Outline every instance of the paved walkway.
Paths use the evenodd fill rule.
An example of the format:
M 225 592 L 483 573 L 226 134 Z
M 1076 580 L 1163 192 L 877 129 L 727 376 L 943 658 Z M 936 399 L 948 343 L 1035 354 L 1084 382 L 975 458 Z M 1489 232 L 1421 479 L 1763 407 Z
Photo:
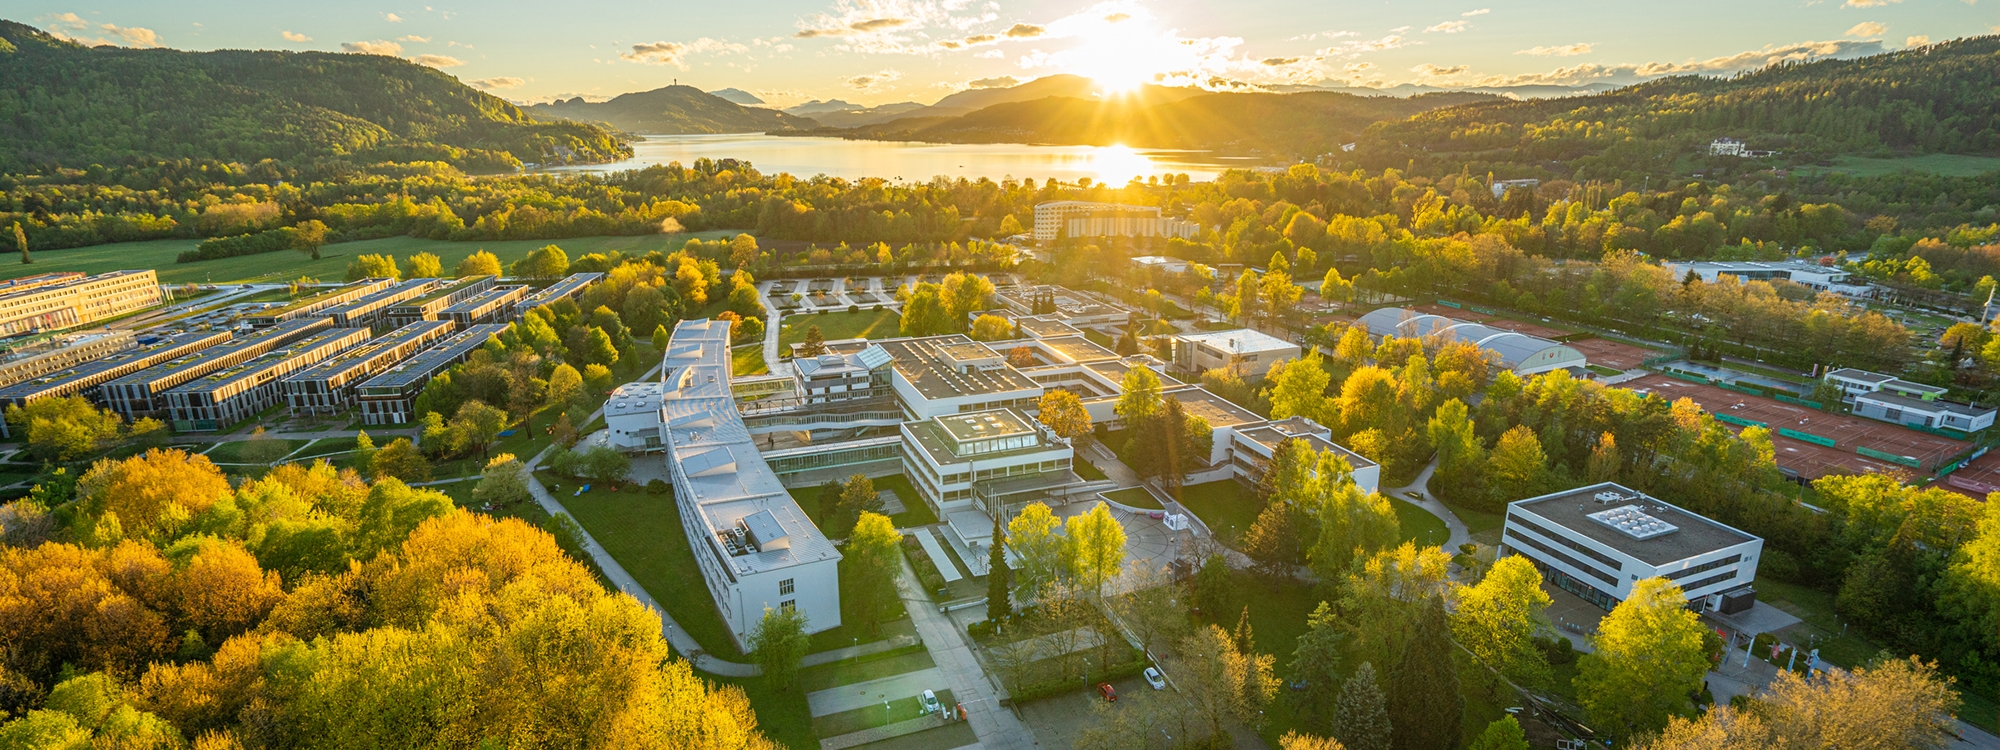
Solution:
M 820 750 L 841 750 L 940 727 L 950 722 L 940 713 L 931 713 L 917 718 L 828 738 L 820 739 Z
M 1468 528 L 1451 510 L 1428 492 L 1427 485 L 1437 466 L 1435 457 L 1408 486 L 1382 489 L 1383 494 L 1412 503 L 1442 519 L 1448 527 L 1449 537 L 1443 547 L 1448 551 L 1454 551 L 1461 545 L 1471 542 Z M 1406 491 L 1415 493 L 1416 498 L 1405 495 Z
M 812 716 L 817 717 L 879 705 L 885 702 L 917 696 L 925 690 L 938 690 L 946 688 L 942 672 L 936 667 L 830 688 L 810 693 L 806 696 Z
M 845 647 L 809 654 L 801 661 L 801 668 L 836 662 L 919 644 L 920 640 L 913 636 L 896 636 L 886 639 L 856 646 Z
M 963 631 L 933 605 L 928 598 L 914 588 L 915 574 L 905 559 L 897 588 L 913 621 L 944 679 L 944 683 L 964 709 L 975 735 L 985 750 L 1028 750 L 1036 745 L 1033 733 L 1013 712 L 999 705 L 999 691 L 977 661 Z

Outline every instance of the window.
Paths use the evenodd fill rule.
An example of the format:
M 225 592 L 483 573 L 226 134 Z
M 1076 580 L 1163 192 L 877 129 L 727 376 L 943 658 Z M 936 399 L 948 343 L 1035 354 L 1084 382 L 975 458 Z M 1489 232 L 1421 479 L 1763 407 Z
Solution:
M 795 600 L 783 600 L 780 604 L 780 609 L 787 613 L 794 612 L 796 609 Z
M 794 593 L 794 579 L 785 579 L 780 581 L 779 586 L 779 595 L 790 595 Z

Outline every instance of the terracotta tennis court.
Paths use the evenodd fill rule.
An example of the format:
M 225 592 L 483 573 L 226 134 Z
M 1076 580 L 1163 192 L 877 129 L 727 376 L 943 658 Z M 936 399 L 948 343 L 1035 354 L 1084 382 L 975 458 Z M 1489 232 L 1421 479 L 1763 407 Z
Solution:
M 1644 361 L 1659 353 L 1633 345 L 1601 338 L 1584 338 L 1570 341 L 1566 344 L 1584 354 L 1590 363 L 1623 371 L 1638 368 Z
M 1831 474 L 1870 472 L 1903 475 L 1929 472 L 1971 448 L 1971 444 L 1850 415 L 1830 414 L 1801 406 L 1658 375 L 1649 375 L 1620 385 L 1644 393 L 1654 393 L 1670 400 L 1689 398 L 1711 413 L 1764 423 L 1771 429 L 1777 464 L 1808 480 Z M 1855 447 L 1865 447 L 1893 455 L 1912 458 L 1921 464 L 1919 469 L 1855 454 Z M 1835 440 L 1837 445 L 1831 448 L 1777 434 L 1781 427 Z M 1727 425 L 1739 433 L 1741 426 Z
M 1480 321 L 1490 327 L 1553 340 L 1574 333 L 1571 331 L 1560 329 L 1534 323 L 1502 318 L 1494 318 Z
M 2000 492 L 2000 451 L 1990 451 L 1985 454 L 1969 462 L 1963 467 L 1930 486 L 1959 492 L 1983 501 L 1989 493 Z

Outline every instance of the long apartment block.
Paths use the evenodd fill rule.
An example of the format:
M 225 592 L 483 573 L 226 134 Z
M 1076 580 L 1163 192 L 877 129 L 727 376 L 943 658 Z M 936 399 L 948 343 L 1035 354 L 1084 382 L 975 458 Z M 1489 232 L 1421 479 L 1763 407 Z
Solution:
M 165 392 L 190 381 L 242 363 L 332 326 L 326 318 L 310 318 L 283 323 L 199 352 L 186 355 L 104 383 L 99 400 L 129 421 L 165 413 L 167 404 L 159 397 Z
M 505 324 L 481 324 L 460 332 L 382 373 L 367 380 L 357 387 L 355 398 L 361 407 L 364 423 L 370 425 L 406 423 L 414 419 L 414 401 L 432 378 L 468 358 L 491 338 L 506 330 Z
M 155 272 L 151 270 L 126 270 L 90 276 L 59 274 L 48 274 L 11 287 L 0 287 L 0 335 L 7 336 L 87 325 L 160 304 L 163 298 Z
M 596 272 L 572 274 L 520 301 L 515 308 L 514 315 L 518 317 L 533 309 L 554 304 L 560 300 L 577 298 L 586 289 L 603 278 L 605 274 Z
M 462 327 L 494 322 L 501 322 L 510 318 L 516 304 L 526 297 L 531 288 L 524 285 L 503 285 L 490 288 L 444 309 L 440 314 L 441 318 L 449 320 Z
M 63 336 L 33 343 L 10 352 L 0 364 L 0 387 L 60 372 L 137 346 L 137 337 L 132 331 L 111 331 L 102 333 L 72 336 Z
M 0 406 L 21 406 L 45 398 L 60 398 L 75 395 L 96 396 L 101 384 L 230 341 L 233 335 L 227 331 L 203 331 L 158 338 L 142 337 L 136 348 L 124 350 L 53 373 L 12 384 L 0 389 Z M 11 436 L 4 421 L 0 421 L 0 436 Z
M 442 284 L 442 280 L 433 278 L 420 278 L 403 282 L 362 297 L 350 303 L 326 310 L 323 314 L 331 319 L 335 327 L 363 327 L 377 324 L 385 311 L 394 306 L 429 293 Z
M 419 321 L 439 319 L 447 309 L 490 289 L 495 285 L 496 276 L 475 276 L 452 281 L 425 294 L 389 308 L 383 312 L 383 322 L 394 329 Z
M 371 334 L 369 328 L 336 328 L 323 330 L 234 366 L 209 374 L 166 391 L 163 396 L 176 432 L 216 431 L 250 418 L 281 401 L 280 378 L 315 364 L 368 340 Z
M 389 278 L 374 278 L 362 280 L 300 299 L 284 306 L 247 317 L 247 322 L 257 327 L 266 327 L 290 320 L 316 315 L 335 308 L 344 306 L 392 286 L 396 280 Z
M 450 320 L 419 322 L 394 331 L 318 364 L 287 376 L 281 382 L 282 395 L 293 413 L 332 414 L 345 410 L 352 404 L 354 391 L 360 383 L 421 351 L 449 335 L 456 327 Z

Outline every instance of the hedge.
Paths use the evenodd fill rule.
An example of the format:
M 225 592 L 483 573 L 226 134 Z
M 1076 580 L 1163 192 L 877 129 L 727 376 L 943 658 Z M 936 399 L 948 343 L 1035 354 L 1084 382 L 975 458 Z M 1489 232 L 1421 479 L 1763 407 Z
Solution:
M 291 226 L 250 234 L 211 239 L 203 242 L 194 250 L 181 252 L 176 259 L 176 263 L 183 263 L 267 253 L 291 249 L 295 246 L 297 230 Z

